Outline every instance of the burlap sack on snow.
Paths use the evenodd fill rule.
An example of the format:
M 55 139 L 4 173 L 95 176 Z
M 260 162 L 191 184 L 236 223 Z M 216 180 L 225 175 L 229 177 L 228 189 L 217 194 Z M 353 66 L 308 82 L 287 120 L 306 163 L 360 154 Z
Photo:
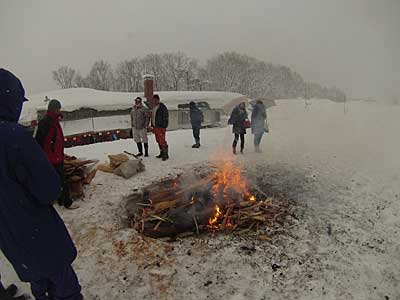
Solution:
M 130 178 L 136 174 L 145 170 L 145 167 L 142 161 L 143 160 L 129 160 L 125 162 L 124 162 L 118 167 L 114 170 L 114 174 L 121 176 L 126 179 Z

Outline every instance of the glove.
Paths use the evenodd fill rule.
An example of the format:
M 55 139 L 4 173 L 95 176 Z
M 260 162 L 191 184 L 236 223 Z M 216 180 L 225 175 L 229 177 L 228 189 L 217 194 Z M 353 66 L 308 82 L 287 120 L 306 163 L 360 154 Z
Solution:
M 0 290 L 0 300 L 26 300 L 30 299 L 30 297 L 26 295 L 16 296 L 18 289 L 14 284 L 13 284 L 4 289 Z

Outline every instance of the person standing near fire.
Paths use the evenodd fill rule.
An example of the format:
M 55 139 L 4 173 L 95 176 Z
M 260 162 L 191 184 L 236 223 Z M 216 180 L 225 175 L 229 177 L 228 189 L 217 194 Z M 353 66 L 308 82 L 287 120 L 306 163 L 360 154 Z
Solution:
M 78 279 L 71 265 L 77 256 L 77 250 L 62 220 L 52 205 L 61 192 L 60 179 L 55 170 L 38 144 L 22 125 L 18 124 L 24 102 L 28 101 L 25 97 L 25 92 L 19 79 L 9 71 L 0 68 L 0 236 L 0 249 L 13 267 L 21 281 L 30 283 L 33 296 L 38 300 L 51 299 L 82 300 L 81 289 Z
M 204 120 L 204 116 L 202 111 L 198 108 L 195 102 L 191 101 L 189 104 L 190 112 L 190 119 L 192 127 L 193 132 L 193 136 L 195 140 L 195 144 L 192 145 L 192 148 L 200 148 L 200 133 L 201 125 Z
M 234 138 L 232 146 L 233 154 L 237 154 L 236 149 L 239 138 L 241 142 L 240 147 L 240 153 L 243 154 L 244 150 L 246 129 L 250 127 L 250 122 L 248 119 L 248 114 L 246 110 L 246 106 L 245 102 L 242 102 L 234 108 L 228 121 L 228 124 L 233 125 L 232 131 L 234 135 Z
M 39 122 L 36 136 L 36 140 L 43 149 L 48 159 L 53 166 L 60 178 L 62 185 L 62 192 L 58 200 L 58 203 L 68 209 L 75 209 L 80 207 L 77 204 L 73 202 L 69 194 L 69 190 L 65 180 L 64 167 L 64 136 L 60 121 L 62 119 L 61 108 L 61 104 L 58 100 L 54 99 L 49 102 L 47 112 L 43 119 Z
M 250 104 L 252 104 L 251 125 L 252 132 L 254 136 L 254 144 L 255 152 L 257 153 L 261 153 L 260 145 L 262 137 L 263 137 L 264 133 L 269 132 L 268 128 L 266 108 L 264 104 L 261 100 L 257 100 L 254 102 Z
M 167 108 L 160 100 L 159 95 L 155 94 L 153 97 L 153 104 L 151 122 L 153 132 L 160 149 L 160 154 L 155 157 L 160 158 L 164 161 L 169 159 L 168 149 L 168 145 L 166 139 L 166 130 L 168 126 L 169 120 L 169 113 Z
M 143 156 L 143 145 L 144 147 L 144 156 L 148 158 L 148 143 L 147 128 L 149 124 L 150 120 L 149 115 L 149 110 L 144 106 L 140 97 L 135 98 L 135 104 L 131 111 L 131 118 L 132 130 L 133 138 L 137 145 L 138 151 L 137 156 Z

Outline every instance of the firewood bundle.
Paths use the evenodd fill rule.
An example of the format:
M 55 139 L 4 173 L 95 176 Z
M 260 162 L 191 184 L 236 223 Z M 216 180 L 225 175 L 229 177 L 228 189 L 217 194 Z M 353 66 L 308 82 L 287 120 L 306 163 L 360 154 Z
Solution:
M 84 185 L 90 184 L 96 174 L 97 169 L 91 167 L 99 161 L 95 160 L 80 160 L 73 156 L 65 156 L 64 161 L 64 168 L 65 180 L 68 186 L 71 199 L 76 199 L 84 197 Z
M 127 207 L 128 214 L 131 218 L 133 227 L 142 234 L 153 237 L 175 236 L 185 232 L 193 232 L 199 234 L 203 232 L 230 231 L 237 233 L 242 233 L 257 229 L 261 226 L 273 224 L 282 220 L 288 212 L 288 204 L 269 198 L 258 188 L 253 188 L 253 194 L 241 194 L 234 191 L 217 186 L 213 176 L 205 176 L 190 184 L 181 185 L 181 180 L 168 180 L 148 186 L 141 191 L 128 196 Z

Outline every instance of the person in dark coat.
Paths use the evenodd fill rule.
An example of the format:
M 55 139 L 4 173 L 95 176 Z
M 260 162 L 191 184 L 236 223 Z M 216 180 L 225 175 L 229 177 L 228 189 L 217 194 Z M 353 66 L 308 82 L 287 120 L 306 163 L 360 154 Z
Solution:
M 261 153 L 260 145 L 262 137 L 265 132 L 268 132 L 268 128 L 267 117 L 266 108 L 264 104 L 261 100 L 257 100 L 254 104 L 252 104 L 253 107 L 251 117 L 251 126 L 252 132 L 254 135 L 254 142 L 255 152 L 260 153 Z
M 152 129 L 160 149 L 160 153 L 156 158 L 162 158 L 163 161 L 169 159 L 168 149 L 168 145 L 166 139 L 166 130 L 168 126 L 169 120 L 169 113 L 167 108 L 164 104 L 160 102 L 160 97 L 156 93 L 153 97 L 153 101 L 154 105 L 152 109 L 152 115 L 151 119 Z
M 47 112 L 43 119 L 39 122 L 36 136 L 36 140 L 43 149 L 48 159 L 55 169 L 59 176 L 62 183 L 62 193 L 58 200 L 58 203 L 69 209 L 79 208 L 76 204 L 74 204 L 69 194 L 69 190 L 65 180 L 64 169 L 64 136 L 60 121 L 62 119 L 61 108 L 61 103 L 57 100 L 54 99 L 49 102 Z
M 241 142 L 240 147 L 240 153 L 243 154 L 245 143 L 245 139 L 246 129 L 249 125 L 248 115 L 246 110 L 246 106 L 244 102 L 242 102 L 234 108 L 228 121 L 228 125 L 229 124 L 233 125 L 232 131 L 234 135 L 234 140 L 232 146 L 233 150 L 233 154 L 236 154 L 236 147 L 239 139 L 239 137 Z
M 71 266 L 77 255 L 77 250 L 62 220 L 52 205 L 61 193 L 60 179 L 58 175 L 41 148 L 24 127 L 18 124 L 23 104 L 26 100 L 24 90 L 20 81 L 9 71 L 0 68 L 0 249 L 12 265 L 21 281 L 30 283 L 33 296 L 38 300 L 55 299 L 82 300 L 81 289 L 76 275 Z
M 197 107 L 196 103 L 192 101 L 192 102 L 189 103 L 190 111 L 190 119 L 192 127 L 193 132 L 193 136 L 195 140 L 195 144 L 191 146 L 193 147 L 191 148 L 199 148 L 200 146 L 200 133 L 201 125 L 204 120 L 204 116 L 202 111 Z

